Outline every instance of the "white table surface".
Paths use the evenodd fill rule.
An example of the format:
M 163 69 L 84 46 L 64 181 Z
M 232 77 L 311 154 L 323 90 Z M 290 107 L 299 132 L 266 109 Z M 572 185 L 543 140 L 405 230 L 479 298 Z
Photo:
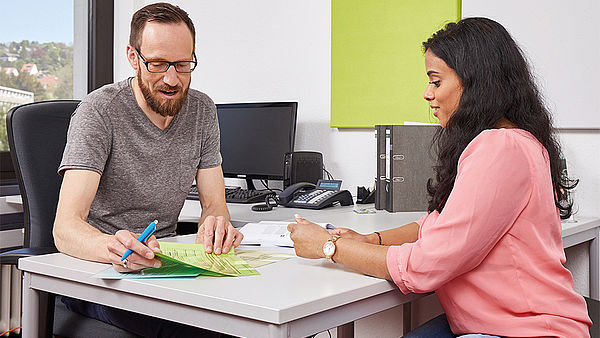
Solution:
M 408 302 L 420 295 L 404 295 L 390 282 L 360 274 L 323 260 L 309 260 L 296 257 L 258 268 L 260 275 L 234 278 L 220 277 L 174 278 L 145 280 L 103 280 L 90 277 L 94 274 L 106 269 L 109 265 L 84 261 L 58 253 L 49 255 L 20 259 L 19 266 L 25 273 L 23 308 L 30 315 L 34 316 L 38 299 L 37 290 L 65 295 L 141 313 L 236 335 L 251 337 L 301 337 L 316 333 Z M 36 325 L 36 319 L 23 314 L 23 337 L 35 337 L 38 331 L 31 331 Z M 193 236 L 184 236 L 183 241 L 193 242 Z M 278 249 L 292 253 L 294 249 Z
M 235 335 L 251 337 L 304 337 L 406 303 L 420 295 L 403 295 L 391 282 L 363 275 L 323 260 L 309 260 L 296 257 L 258 268 L 260 275 L 234 278 L 214 277 L 199 277 L 190 279 L 106 280 L 91 278 L 93 274 L 106 269 L 109 265 L 79 260 L 59 253 L 22 259 L 18 267 L 25 272 L 23 294 L 23 337 L 37 336 L 39 291 L 45 291 L 69 296 Z M 381 210 L 374 214 L 359 214 L 352 211 L 354 207 L 334 207 L 320 211 L 277 207 L 273 212 L 252 212 L 249 205 L 234 204 L 229 206 L 232 219 L 247 222 L 266 220 L 292 221 L 296 213 L 312 221 L 329 222 L 337 226 L 350 227 L 362 233 L 391 228 L 415 221 L 425 213 L 389 213 Z M 563 223 L 563 239 L 565 247 L 591 240 L 590 262 L 591 294 L 597 298 L 598 289 L 600 218 L 583 218 L 574 223 Z M 200 210 L 199 201 L 187 201 L 181 213 L 181 220 L 195 221 L 199 220 Z M 193 242 L 193 235 L 180 237 L 179 241 Z M 278 249 L 292 253 L 294 249 Z
M 373 214 L 358 214 L 352 210 L 367 207 L 373 208 L 373 204 L 341 207 L 339 206 L 321 210 L 314 210 L 277 207 L 268 212 L 256 212 L 251 210 L 249 205 L 239 204 L 228 204 L 232 220 L 238 220 L 243 222 L 236 222 L 236 227 L 246 222 L 256 222 L 262 220 L 282 221 L 287 220 L 292 221 L 296 213 L 309 220 L 317 222 L 328 222 L 338 227 L 349 227 L 361 233 L 370 233 L 374 231 L 394 228 L 418 220 L 425 212 L 406 212 L 390 213 L 384 210 L 378 210 Z M 600 218 L 594 217 L 582 217 L 575 215 L 572 219 L 563 221 L 562 225 L 563 247 L 568 248 L 589 241 L 590 259 L 589 271 L 590 277 L 590 297 L 600 300 Z M 191 221 L 199 221 L 201 210 L 199 202 L 187 200 L 179 218 Z

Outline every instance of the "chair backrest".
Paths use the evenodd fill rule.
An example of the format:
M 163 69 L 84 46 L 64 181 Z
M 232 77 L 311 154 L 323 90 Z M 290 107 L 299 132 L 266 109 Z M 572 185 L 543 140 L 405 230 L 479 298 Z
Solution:
M 71 116 L 80 102 L 73 100 L 58 100 L 37 102 L 14 107 L 9 111 L 6 119 L 8 139 L 12 158 L 17 174 L 17 178 L 23 202 L 25 232 L 24 237 L 24 247 L 55 247 L 52 232 L 62 177 L 57 172 L 66 142 L 67 132 Z

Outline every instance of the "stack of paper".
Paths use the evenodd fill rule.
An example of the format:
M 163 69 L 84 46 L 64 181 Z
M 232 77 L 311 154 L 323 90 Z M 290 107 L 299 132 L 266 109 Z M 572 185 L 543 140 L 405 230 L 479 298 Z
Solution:
M 240 231 L 244 236 L 241 245 L 279 246 L 286 247 L 293 247 L 293 242 L 290 238 L 290 234 L 287 227 L 290 222 L 282 221 L 262 221 L 257 223 L 248 223 L 241 228 Z M 329 230 L 334 229 L 333 225 L 326 223 L 316 223 Z

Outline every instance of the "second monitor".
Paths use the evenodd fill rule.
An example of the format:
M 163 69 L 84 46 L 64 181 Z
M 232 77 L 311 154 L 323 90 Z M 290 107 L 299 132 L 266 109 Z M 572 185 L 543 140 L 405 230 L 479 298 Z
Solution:
M 239 103 L 217 104 L 217 109 L 221 138 L 221 153 L 223 160 L 222 166 L 225 177 L 272 180 L 284 180 L 284 162 L 285 154 L 294 150 L 297 110 L 297 102 L 268 102 L 266 103 Z

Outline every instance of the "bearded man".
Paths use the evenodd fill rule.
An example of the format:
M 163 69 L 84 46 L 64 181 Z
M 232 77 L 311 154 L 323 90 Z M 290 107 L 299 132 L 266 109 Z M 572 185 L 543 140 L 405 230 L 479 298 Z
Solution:
M 196 241 L 205 245 L 207 252 L 226 253 L 233 246 L 239 245 L 244 236 L 231 225 L 225 200 L 224 181 L 221 166 L 219 131 L 215 105 L 207 95 L 190 88 L 191 72 L 196 68 L 195 41 L 195 29 L 187 13 L 176 6 L 165 3 L 147 5 L 135 13 L 131 22 L 130 40 L 126 52 L 129 63 L 136 72 L 136 77 L 102 87 L 85 97 L 71 118 L 66 148 L 58 172 L 64 176 L 53 230 L 56 247 L 63 253 L 83 259 L 112 264 L 117 271 L 125 272 L 160 266 L 160 262 L 153 254 L 160 250 L 156 238 L 175 235 L 177 219 L 191 185 L 196 178 L 202 211 Z M 120 313 L 115 315 L 108 309 L 97 304 L 65 299 L 68 307 L 84 314 L 121 326 L 136 323 L 135 333 L 145 336 L 156 332 L 156 325 Z M 154 218 L 159 220 L 155 234 L 144 244 L 135 239 Z M 128 248 L 134 252 L 121 263 L 121 257 Z M 178 331 L 165 330 L 171 335 Z

